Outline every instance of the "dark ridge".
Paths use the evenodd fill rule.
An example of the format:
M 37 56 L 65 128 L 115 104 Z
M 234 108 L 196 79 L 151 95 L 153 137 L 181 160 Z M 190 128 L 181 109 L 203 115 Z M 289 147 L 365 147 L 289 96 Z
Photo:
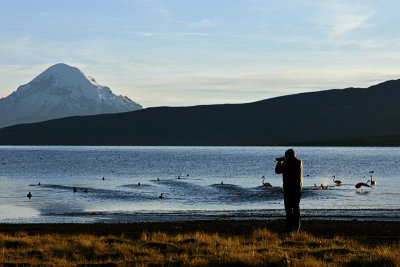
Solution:
M 366 88 L 355 88 L 339 89 L 285 96 L 244 104 L 209 105 L 185 107 L 158 107 L 123 113 L 91 116 L 71 117 L 37 123 L 18 125 L 0 129 L 0 145 L 169 145 L 173 146 L 186 145 L 214 145 L 218 146 L 229 145 L 339 145 L 372 146 L 377 145 L 400 146 L 400 80 L 392 80 Z

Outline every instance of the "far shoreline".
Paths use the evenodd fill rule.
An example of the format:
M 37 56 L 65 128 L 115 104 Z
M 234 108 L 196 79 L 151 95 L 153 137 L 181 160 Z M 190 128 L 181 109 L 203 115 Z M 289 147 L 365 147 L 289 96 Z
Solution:
M 195 145 L 156 145 L 147 144 L 149 145 L 121 144 L 98 144 L 100 145 L 94 144 L 0 144 L 0 148 L 5 147 L 103 147 L 114 147 L 118 148 L 123 147 L 163 147 L 170 148 L 193 147 L 227 147 L 259 147 L 257 148 L 266 147 L 302 147 L 319 148 L 317 147 L 326 148 L 332 147 L 335 148 L 345 147 L 352 148 L 396 148 L 400 147 L 400 142 L 399 144 L 377 145 L 359 145 L 337 144 L 289 144 L 257 145 Z

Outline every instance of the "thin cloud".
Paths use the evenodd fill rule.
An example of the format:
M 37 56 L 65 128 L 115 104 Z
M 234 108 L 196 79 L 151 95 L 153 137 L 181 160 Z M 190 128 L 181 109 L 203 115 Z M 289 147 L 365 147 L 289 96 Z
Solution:
M 356 65 L 346 67 L 340 66 L 327 67 L 291 68 L 268 68 L 263 70 L 243 72 L 238 71 L 191 73 L 184 75 L 154 75 L 147 79 L 139 79 L 124 87 L 135 87 L 137 101 L 145 106 L 151 106 L 164 105 L 158 99 L 171 101 L 171 105 L 188 105 L 218 103 L 238 103 L 249 102 L 284 95 L 298 93 L 350 87 L 367 87 L 386 80 L 397 78 L 397 68 L 393 67 L 378 70 Z
M 151 37 L 170 38 L 179 37 L 192 36 L 207 36 L 210 34 L 206 32 L 180 32 L 164 33 L 147 32 L 141 34 L 145 37 Z
M 181 25 L 188 28 L 201 28 L 214 26 L 215 24 L 214 22 L 208 19 L 205 18 L 197 21 L 176 21 L 176 24 Z
M 370 26 L 370 21 L 376 13 L 372 7 L 365 5 L 358 4 L 360 5 L 351 4 L 346 2 L 334 1 L 327 1 L 320 5 L 319 14 L 316 19 L 316 21 L 321 28 L 325 29 L 329 37 L 334 38 L 355 30 Z

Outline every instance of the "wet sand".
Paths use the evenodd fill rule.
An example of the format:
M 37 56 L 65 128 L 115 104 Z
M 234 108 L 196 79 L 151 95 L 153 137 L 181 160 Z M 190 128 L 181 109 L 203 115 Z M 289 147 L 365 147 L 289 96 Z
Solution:
M 283 234 L 284 220 L 278 220 L 274 221 L 268 220 L 217 220 L 213 221 L 160 222 L 144 223 L 118 223 L 108 224 L 104 223 L 86 224 L 76 224 L 72 223 L 64 224 L 0 224 L 0 233 L 9 234 L 24 232 L 30 235 L 53 234 L 67 235 L 86 234 L 91 234 L 99 236 L 107 235 L 124 236 L 132 238 L 140 238 L 142 233 L 164 232 L 170 235 L 199 232 L 212 233 L 216 233 L 226 236 L 247 236 L 252 235 L 253 231 L 257 229 L 264 228 L 276 233 Z M 302 222 L 302 230 L 317 237 L 331 238 L 337 236 L 349 239 L 353 239 L 369 245 L 394 244 L 400 242 L 400 222 L 394 221 L 341 221 L 307 220 Z

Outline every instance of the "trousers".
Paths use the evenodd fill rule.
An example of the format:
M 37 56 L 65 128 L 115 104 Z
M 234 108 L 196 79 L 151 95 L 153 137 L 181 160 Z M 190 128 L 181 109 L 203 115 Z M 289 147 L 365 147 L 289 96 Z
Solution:
M 301 189 L 299 190 L 284 190 L 284 202 L 286 215 L 285 232 L 289 233 L 292 232 L 296 232 L 300 230 L 300 205 L 301 193 Z

